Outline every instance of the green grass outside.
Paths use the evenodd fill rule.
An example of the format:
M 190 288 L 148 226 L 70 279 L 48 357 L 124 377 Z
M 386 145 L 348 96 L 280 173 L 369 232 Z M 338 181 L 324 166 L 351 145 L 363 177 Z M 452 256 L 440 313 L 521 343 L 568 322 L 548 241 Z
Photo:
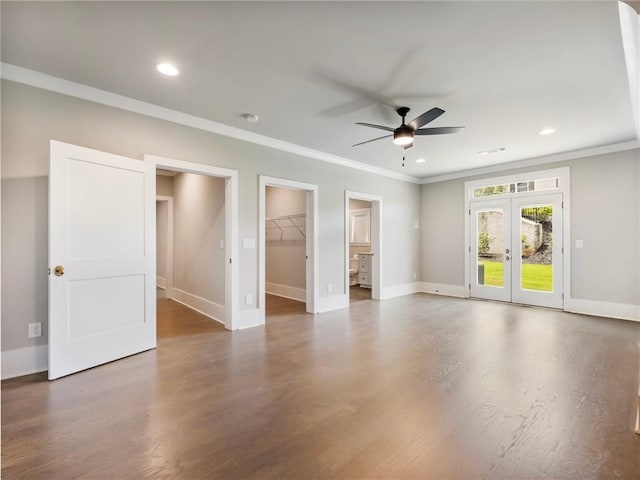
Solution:
M 552 265 L 526 264 L 522 264 L 522 272 L 523 276 L 522 283 L 522 289 L 552 292 L 553 278 Z M 493 286 L 503 286 L 503 264 L 499 262 L 488 262 L 484 261 L 479 263 L 484 265 L 484 285 Z

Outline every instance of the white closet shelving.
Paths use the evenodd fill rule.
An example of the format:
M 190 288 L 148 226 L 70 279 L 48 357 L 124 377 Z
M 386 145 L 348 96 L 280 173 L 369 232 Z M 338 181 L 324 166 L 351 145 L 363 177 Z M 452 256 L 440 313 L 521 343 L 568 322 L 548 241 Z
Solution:
M 289 241 L 302 240 L 306 238 L 306 214 L 295 214 L 293 215 L 286 215 L 275 217 L 265 218 L 266 227 L 266 241 Z

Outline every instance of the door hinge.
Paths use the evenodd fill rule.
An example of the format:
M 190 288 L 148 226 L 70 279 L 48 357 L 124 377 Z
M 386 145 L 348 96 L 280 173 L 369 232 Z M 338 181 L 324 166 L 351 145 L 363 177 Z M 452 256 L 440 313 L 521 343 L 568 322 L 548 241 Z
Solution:
M 469 245 L 468 250 L 470 254 L 471 252 L 471 248 Z
M 470 217 L 471 213 L 471 209 L 468 210 L 468 214 Z
M 562 295 L 562 299 L 564 300 L 564 293 L 560 294 Z
M 564 202 L 561 202 L 561 208 L 564 208 Z
M 564 254 L 564 247 L 561 248 L 561 253 Z
M 471 284 L 469 284 L 469 286 L 468 287 L 470 291 L 471 288 Z
M 305 258 L 307 261 L 309 257 L 308 256 L 307 254 L 305 257 Z

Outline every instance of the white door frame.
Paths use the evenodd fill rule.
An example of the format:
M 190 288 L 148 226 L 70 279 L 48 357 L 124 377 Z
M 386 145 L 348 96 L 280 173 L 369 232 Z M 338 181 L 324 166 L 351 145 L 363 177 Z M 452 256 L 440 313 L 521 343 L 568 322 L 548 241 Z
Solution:
M 347 302 L 349 297 L 349 282 L 350 222 L 350 215 L 349 200 L 353 199 L 371 202 L 371 240 L 371 250 L 374 253 L 371 260 L 372 299 L 380 300 L 381 296 L 382 270 L 382 206 L 383 197 L 365 193 L 345 190 L 345 242 L 344 259 L 345 283 L 344 292 L 347 296 Z
M 238 171 L 231 169 L 167 158 L 153 155 L 145 154 L 144 161 L 152 164 L 154 169 L 167 169 L 182 172 L 225 178 L 225 258 L 227 259 L 225 271 L 225 314 L 224 323 L 227 330 L 238 330 L 238 313 L 239 309 L 238 294 L 238 267 L 239 263 L 238 248 Z
M 266 280 L 265 255 L 266 251 L 266 186 L 279 187 L 305 191 L 307 194 L 305 227 L 306 231 L 306 253 L 307 257 L 306 272 L 306 312 L 311 313 L 317 313 L 318 299 L 318 185 L 306 183 L 286 179 L 260 175 L 259 180 L 258 249 L 259 260 L 258 267 L 258 298 L 259 324 L 264 324 L 266 320 L 265 302 L 266 298 L 265 284 Z
M 563 289 L 565 310 L 571 291 L 571 259 L 570 200 L 570 167 L 562 167 L 553 169 L 526 172 L 500 177 L 495 177 L 465 182 L 465 247 L 464 251 L 465 259 L 465 285 L 467 286 L 465 298 L 469 298 L 470 280 L 470 262 L 471 254 L 470 231 L 470 204 L 476 201 L 486 201 L 489 197 L 473 197 L 473 192 L 475 188 L 491 185 L 497 185 L 522 181 L 527 181 L 555 177 L 559 177 L 558 189 L 547 190 L 536 192 L 511 193 L 496 195 L 495 198 L 509 198 L 536 195 L 536 193 L 543 195 L 558 193 L 563 195 L 562 235 L 563 245 L 562 267 L 563 271 Z
M 166 281 L 165 292 L 166 298 L 173 298 L 173 272 L 174 230 L 174 221 L 173 198 L 170 196 L 156 195 L 156 202 L 167 202 L 167 223 L 166 256 Z

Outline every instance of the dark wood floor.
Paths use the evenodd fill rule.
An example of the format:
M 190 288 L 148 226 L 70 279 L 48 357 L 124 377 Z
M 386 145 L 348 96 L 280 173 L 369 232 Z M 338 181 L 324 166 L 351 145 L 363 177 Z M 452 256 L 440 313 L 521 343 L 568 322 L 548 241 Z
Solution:
M 159 348 L 49 383 L 42 374 L 2 383 L 2 479 L 279 478 L 373 478 L 460 479 L 464 478 L 551 479 L 640 478 L 640 437 L 633 433 L 638 377 L 640 324 L 507 305 L 418 294 L 379 302 L 364 301 L 351 304 L 351 309 L 308 316 L 297 302 L 270 306 L 267 326 L 232 332 L 169 301 L 161 302 Z

